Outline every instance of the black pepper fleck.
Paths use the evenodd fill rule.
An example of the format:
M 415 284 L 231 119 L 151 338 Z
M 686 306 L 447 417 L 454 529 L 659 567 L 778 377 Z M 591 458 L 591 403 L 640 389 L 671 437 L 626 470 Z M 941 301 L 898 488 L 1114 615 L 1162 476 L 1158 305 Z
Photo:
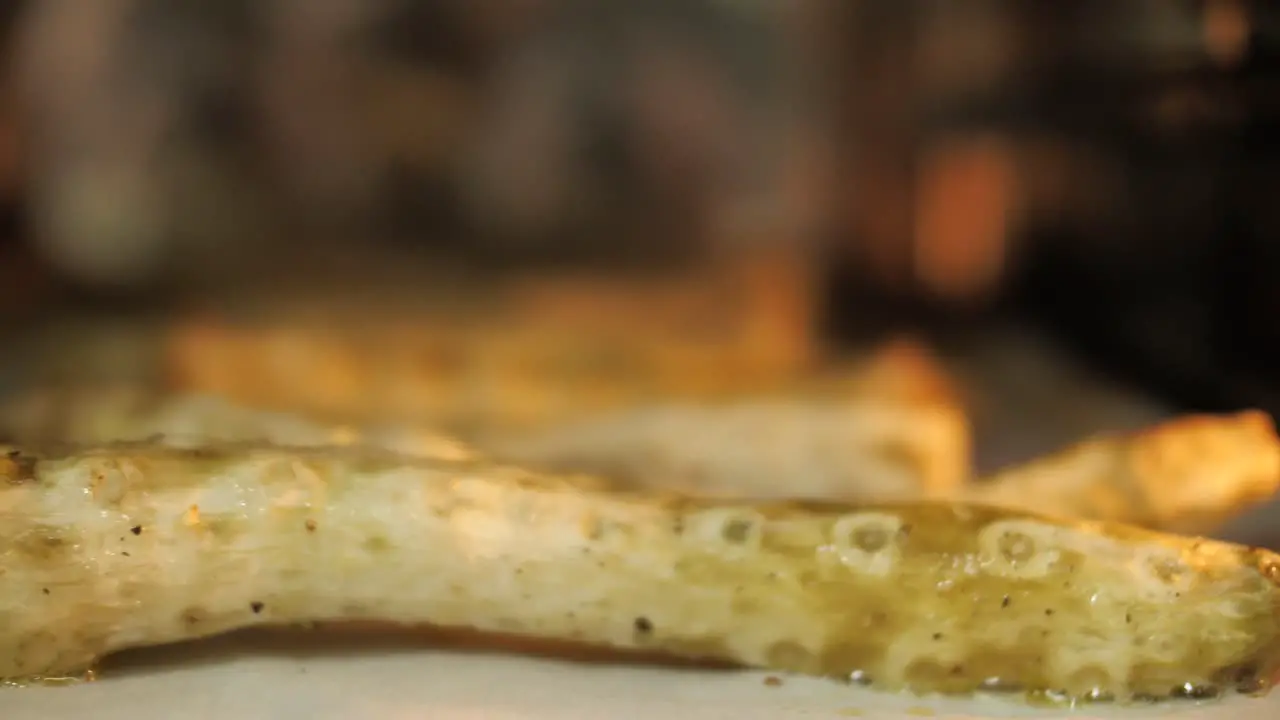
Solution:
M 935 632 L 932 637 L 936 641 L 940 640 L 944 637 L 943 633 L 939 632 Z
M 130 553 L 126 551 L 122 551 L 121 555 L 122 554 L 125 557 L 131 557 L 131 555 Z
M 1010 606 L 1011 600 L 1010 596 L 1006 595 L 1002 599 L 1001 604 L 1001 608 L 1006 608 Z
M 133 535 L 137 536 L 142 533 L 142 528 L 139 524 L 131 528 L 130 531 Z
M 1125 618 L 1126 625 L 1127 624 L 1131 624 L 1132 622 L 1132 617 L 1130 613 L 1126 613 Z
M 1051 608 L 1047 608 L 1043 613 L 1047 616 L 1053 616 L 1055 611 Z
M 42 592 L 45 596 L 50 594 L 50 590 L 46 587 L 47 588 L 42 588 Z
M 263 602 L 255 601 L 250 603 L 251 610 L 255 614 L 259 614 L 265 607 Z
M 643 635 L 647 635 L 652 633 L 654 628 L 652 622 L 647 618 L 643 616 L 635 618 L 634 625 L 636 632 Z
M 315 532 L 317 528 L 317 524 L 315 520 L 311 519 L 307 519 L 304 524 L 304 526 L 307 532 Z

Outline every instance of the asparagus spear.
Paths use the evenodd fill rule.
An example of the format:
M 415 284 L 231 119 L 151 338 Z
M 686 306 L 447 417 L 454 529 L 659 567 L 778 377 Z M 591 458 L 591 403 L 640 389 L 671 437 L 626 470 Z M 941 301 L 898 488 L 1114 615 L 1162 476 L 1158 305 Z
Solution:
M 880 688 L 961 693 L 986 688 L 1058 693 L 1066 697 L 1158 697 L 1266 687 L 1280 656 L 1280 558 L 1269 552 L 1115 526 L 1047 519 L 1024 513 L 942 502 L 866 505 L 751 503 L 623 491 L 591 478 L 548 476 L 471 457 L 405 456 L 362 448 L 281 448 L 258 443 L 182 449 L 142 444 L 44 450 L 15 446 L 0 453 L 0 678 L 60 675 L 88 667 L 99 657 L 124 648 L 162 644 L 261 624 L 346 620 L 453 626 L 728 661 L 744 665 L 867 681 Z
M 722 497 L 834 499 L 855 502 L 934 497 L 1079 518 L 1125 523 L 1168 532 L 1200 534 L 1213 532 L 1231 518 L 1271 497 L 1280 485 L 1280 442 L 1271 418 L 1259 411 L 1179 417 L 1133 434 L 1089 438 L 1063 450 L 971 483 L 954 470 L 967 464 L 955 441 L 959 420 L 946 406 L 899 403 L 839 403 L 797 399 L 789 401 L 742 401 L 709 406 L 656 405 L 607 414 L 591 420 L 492 434 L 481 450 L 490 457 L 556 472 L 590 472 L 640 487 Z M 93 443 L 142 440 L 160 435 L 166 444 L 198 445 L 208 441 L 266 441 L 288 445 L 369 444 L 411 455 L 472 452 L 450 437 L 412 426 L 333 428 L 299 416 L 244 408 L 214 397 L 153 394 L 132 387 L 61 394 L 37 391 L 0 406 L 0 432 L 24 441 L 54 440 Z

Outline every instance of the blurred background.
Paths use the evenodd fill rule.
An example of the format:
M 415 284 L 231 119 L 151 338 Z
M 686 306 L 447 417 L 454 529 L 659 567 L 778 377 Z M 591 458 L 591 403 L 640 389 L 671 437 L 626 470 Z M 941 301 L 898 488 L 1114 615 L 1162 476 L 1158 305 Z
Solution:
M 565 333 L 617 332 L 659 343 L 709 336 L 742 366 L 785 375 L 888 335 L 916 334 L 938 349 L 969 389 L 984 468 L 1022 459 L 1088 432 L 1139 425 L 1174 411 L 1280 408 L 1280 155 L 1280 4 L 1245 0 L 1079 0 L 1069 3 L 909 0 L 614 0 L 94 0 L 9 0 L 0 6 L 0 312 L 6 350 L 0 388 L 83 375 L 140 375 L 155 371 L 155 338 L 197 318 L 336 317 L 357 328 L 373 317 L 478 317 L 498 328 L 547 322 Z M 507 297 L 494 308 L 470 300 Z

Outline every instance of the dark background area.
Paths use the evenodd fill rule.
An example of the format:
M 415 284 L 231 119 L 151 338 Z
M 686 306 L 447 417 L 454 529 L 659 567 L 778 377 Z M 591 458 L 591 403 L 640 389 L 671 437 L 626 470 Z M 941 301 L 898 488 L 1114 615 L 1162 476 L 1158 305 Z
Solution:
M 15 337 L 56 317 L 163 311 L 203 296 L 240 293 L 284 272 L 299 277 L 315 268 L 460 264 L 470 267 L 676 267 L 761 244 L 799 247 L 817 270 L 821 336 L 837 344 L 917 327 L 955 355 L 973 355 L 1009 326 L 1052 337 L 1059 351 L 1163 405 L 1212 411 L 1257 406 L 1280 413 L 1280 294 L 1272 278 L 1280 269 L 1280 9 L 1266 2 L 1224 1 L 1027 3 L 803 2 L 784 12 L 761 3 L 524 1 L 334 3 L 327 13 L 308 3 L 112 1 L 81 12 L 69 1 L 6 3 L 0 13 L 8 70 L 0 95 L 0 315 Z

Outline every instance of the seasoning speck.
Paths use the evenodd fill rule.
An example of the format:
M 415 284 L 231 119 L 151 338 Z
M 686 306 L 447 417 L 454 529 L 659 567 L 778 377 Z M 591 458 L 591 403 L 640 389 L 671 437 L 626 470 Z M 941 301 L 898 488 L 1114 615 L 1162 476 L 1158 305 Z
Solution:
M 644 635 L 652 634 L 653 628 L 653 623 L 647 618 L 642 616 L 636 618 L 634 622 L 634 627 L 637 633 Z
M 315 520 L 311 519 L 307 519 L 304 524 L 305 529 L 309 532 L 315 532 L 317 528 L 317 524 Z
M 254 614 L 259 614 L 264 608 L 264 603 L 259 601 L 255 601 L 250 604 L 251 609 Z
M 134 525 L 130 530 L 131 533 L 136 536 L 142 534 L 142 527 L 139 525 Z
M 783 680 L 779 677 L 771 675 L 767 676 L 763 679 L 763 685 L 770 687 L 778 687 L 783 685 Z

